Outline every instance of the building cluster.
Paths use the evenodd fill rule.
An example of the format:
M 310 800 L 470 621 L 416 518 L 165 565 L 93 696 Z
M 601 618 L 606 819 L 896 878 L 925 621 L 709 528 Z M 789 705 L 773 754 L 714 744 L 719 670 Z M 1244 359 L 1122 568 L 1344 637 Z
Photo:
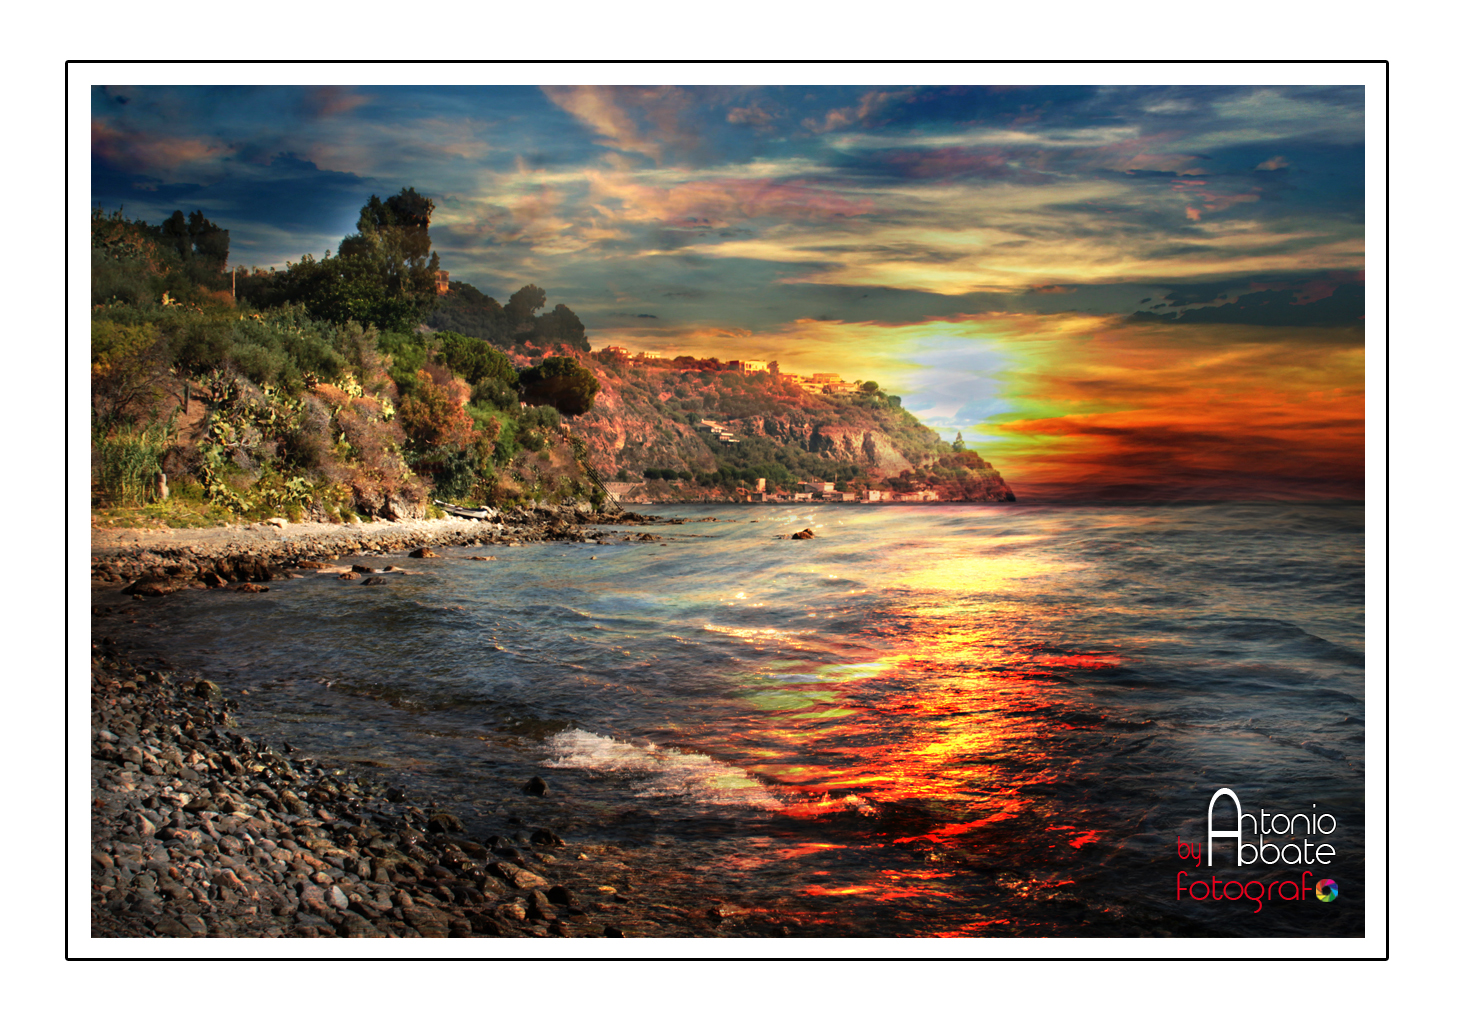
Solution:
M 834 483 L 818 481 L 799 481 L 790 499 L 796 502 L 817 501 L 874 503 L 891 502 L 933 502 L 941 499 L 936 491 L 927 489 L 908 492 L 896 492 L 891 490 L 867 489 L 862 496 L 836 490 Z
M 740 439 L 733 433 L 716 421 L 703 419 L 696 425 L 696 429 L 712 434 L 716 439 L 722 443 L 731 445 L 739 443 Z
M 860 387 L 858 382 L 844 381 L 838 373 L 818 373 L 807 375 L 779 372 L 774 375 L 776 380 L 827 394 L 846 394 L 858 392 Z M 635 365 L 641 365 L 651 361 L 661 360 L 665 357 L 661 351 L 642 350 L 634 353 L 624 346 L 613 345 L 604 347 L 601 351 L 623 359 Z M 725 365 L 729 372 L 748 373 L 770 372 L 770 362 L 761 360 L 731 359 Z

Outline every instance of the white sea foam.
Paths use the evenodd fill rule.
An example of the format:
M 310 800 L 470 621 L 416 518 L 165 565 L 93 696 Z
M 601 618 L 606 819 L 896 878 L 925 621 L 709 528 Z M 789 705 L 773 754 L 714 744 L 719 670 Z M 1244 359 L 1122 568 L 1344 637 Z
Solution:
M 619 773 L 628 777 L 631 790 L 639 797 L 680 797 L 702 804 L 780 810 L 784 805 L 767 787 L 742 770 L 702 754 L 687 753 L 649 743 L 640 747 L 579 729 L 572 729 L 551 736 L 545 743 L 550 753 L 544 764 L 548 767 Z

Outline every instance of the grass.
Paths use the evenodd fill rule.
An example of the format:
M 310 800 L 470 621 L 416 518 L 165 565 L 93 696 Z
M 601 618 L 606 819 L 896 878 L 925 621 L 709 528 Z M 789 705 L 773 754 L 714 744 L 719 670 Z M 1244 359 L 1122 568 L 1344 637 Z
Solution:
M 165 527 L 177 529 L 200 529 L 229 525 L 239 521 L 238 517 L 224 508 L 183 498 L 170 497 L 165 501 L 133 505 L 116 505 L 93 509 L 91 520 L 92 528 L 125 529 L 155 529 Z

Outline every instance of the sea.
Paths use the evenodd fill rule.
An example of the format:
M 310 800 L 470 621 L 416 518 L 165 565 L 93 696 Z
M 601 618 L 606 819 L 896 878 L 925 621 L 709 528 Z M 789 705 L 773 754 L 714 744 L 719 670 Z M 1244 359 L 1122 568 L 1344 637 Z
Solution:
M 669 909 L 712 904 L 731 935 L 734 922 L 774 922 L 773 934 L 856 936 L 1364 936 L 1365 792 L 1364 505 L 1234 502 L 1215 504 L 777 505 L 650 506 L 637 511 L 683 520 L 618 528 L 610 542 L 448 548 L 429 561 L 371 554 L 342 561 L 399 568 L 382 587 L 362 587 L 323 573 L 270 582 L 268 595 L 192 590 L 107 619 L 95 631 L 163 650 L 177 666 L 207 673 L 237 699 L 243 731 L 395 784 L 458 815 L 476 839 L 543 824 L 632 880 L 645 934 L 683 934 Z M 549 784 L 545 798 L 521 793 L 532 775 Z

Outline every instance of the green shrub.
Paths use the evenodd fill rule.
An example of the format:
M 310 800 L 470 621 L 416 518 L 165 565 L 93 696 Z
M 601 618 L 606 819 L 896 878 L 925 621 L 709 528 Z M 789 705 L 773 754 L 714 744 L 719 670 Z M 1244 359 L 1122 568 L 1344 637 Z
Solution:
M 93 445 L 93 475 L 108 503 L 115 505 L 124 503 L 141 504 L 157 500 L 160 496 L 158 487 L 162 456 L 168 445 L 170 424 L 154 423 L 141 430 L 124 432 L 96 439 Z

